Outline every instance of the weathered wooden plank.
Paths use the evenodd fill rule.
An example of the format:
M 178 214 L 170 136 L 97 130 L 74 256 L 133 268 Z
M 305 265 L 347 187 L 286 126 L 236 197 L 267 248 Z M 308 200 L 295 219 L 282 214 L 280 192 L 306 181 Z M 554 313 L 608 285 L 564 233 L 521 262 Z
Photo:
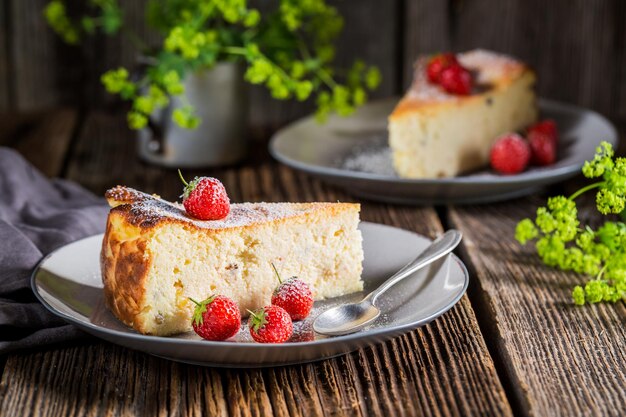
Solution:
M 483 47 L 514 54 L 530 64 L 538 73 L 538 90 L 540 95 L 583 105 L 609 115 L 615 115 L 614 101 L 616 97 L 613 80 L 617 80 L 614 54 L 617 50 L 618 32 L 625 17 L 622 13 L 622 20 L 615 19 L 619 8 L 617 1 L 605 0 L 592 3 L 583 0 L 552 2 L 548 5 L 539 0 L 520 2 L 503 2 L 487 0 L 474 0 L 461 3 L 457 18 L 457 24 L 454 34 L 454 46 L 460 50 Z M 491 15 L 498 18 L 485 18 Z
M 410 67 L 417 53 L 425 53 L 445 49 L 461 51 L 477 48 L 484 48 L 514 55 L 531 65 L 538 74 L 538 92 L 542 96 L 586 106 L 613 117 L 623 115 L 624 104 L 618 109 L 616 105 L 624 84 L 624 69 L 615 61 L 624 57 L 624 27 L 623 22 L 626 18 L 626 9 L 621 1 L 609 0 L 589 2 L 583 0 L 546 2 L 539 0 L 517 1 L 480 0 L 443 2 L 427 0 L 406 2 L 407 20 L 405 39 L 405 86 L 410 80 Z
M 328 2 L 335 5 L 344 19 L 344 27 L 337 43 L 336 63 L 340 67 L 349 68 L 356 59 L 363 59 L 367 64 L 375 65 L 379 68 L 383 76 L 381 84 L 377 90 L 373 92 L 372 97 L 386 97 L 396 92 L 398 82 L 397 65 L 400 61 L 401 46 L 399 42 L 400 16 L 400 0 L 389 0 L 382 4 L 378 1 L 372 0 L 359 1 L 358 5 L 345 1 L 335 0 Z
M 437 0 L 413 0 L 405 2 L 404 24 L 403 87 L 407 89 L 413 78 L 413 65 L 419 55 L 427 54 L 450 50 L 452 48 L 451 39 L 450 2 Z
M 36 167 L 46 175 L 52 177 L 60 175 L 63 168 L 64 161 L 77 126 L 78 115 L 76 110 L 72 109 L 59 109 L 45 114 L 33 130 L 21 137 L 12 146 Z
M 9 12 L 9 1 L 0 3 L 0 111 L 6 111 L 10 108 L 12 92 L 10 90 L 13 85 L 10 81 L 9 68 L 9 53 L 8 49 L 9 27 L 9 22 L 8 18 Z
M 618 28 L 616 35 L 617 60 L 618 58 L 619 62 L 616 66 L 616 77 L 613 83 L 614 87 L 617 91 L 616 110 L 616 117 L 622 122 L 626 121 L 626 27 L 623 23 L 626 19 L 626 2 L 618 2 L 614 18 L 616 22 L 614 26 Z
M 72 415 L 172 414 L 195 415 L 210 408 L 226 414 L 247 416 L 272 414 L 281 416 L 338 415 L 429 415 L 440 416 L 473 415 L 513 415 L 483 340 L 468 300 L 465 296 L 456 307 L 431 324 L 381 345 L 370 347 L 342 357 L 311 364 L 260 370 L 218 370 L 177 364 L 103 343 L 10 356 L 0 387 L 0 408 L 16 415 L 27 414 L 34 410 L 49 416 L 59 410 Z M 98 192 L 118 182 L 161 194 L 167 198 L 176 198 L 181 189 L 176 173 L 142 165 L 135 160 L 131 133 L 126 133 L 123 118 L 97 114 L 88 118 L 78 140 L 67 171 L 69 177 Z M 305 175 L 270 162 L 251 167 L 201 171 L 187 173 L 214 175 L 223 180 L 233 201 L 256 200 L 276 201 L 353 200 L 339 190 L 327 187 Z M 435 210 L 372 204 L 363 204 L 363 219 L 403 227 L 432 237 L 442 231 Z M 29 372 L 34 363 L 38 372 Z
M 18 142 L 21 137 L 35 126 L 44 114 L 39 112 L 29 113 L 19 113 L 12 111 L 0 113 L 0 146 L 10 146 L 14 143 Z
M 12 32 L 10 36 L 12 57 L 8 58 L 13 67 L 11 71 L 12 77 L 10 81 L 15 87 L 15 102 L 10 104 L 17 110 L 37 110 L 47 108 L 77 99 L 79 90 L 76 86 L 81 74 L 80 55 L 80 49 L 64 45 L 48 26 L 43 15 L 43 10 L 48 0 L 22 0 L 10 2 Z
M 100 80 L 101 76 L 105 71 L 125 66 L 132 73 L 138 73 L 139 65 L 139 60 L 146 50 L 161 46 L 162 37 L 160 33 L 151 27 L 146 20 L 146 6 L 149 0 L 137 0 L 128 2 L 119 2 L 124 21 L 123 29 L 117 34 L 113 36 L 108 36 L 101 34 L 85 39 L 82 48 L 83 62 L 86 72 L 86 77 L 83 87 L 83 100 L 91 105 L 109 104 L 118 102 L 118 97 L 107 93 Z
M 57 176 L 61 174 L 64 160 L 77 126 L 77 111 L 69 108 L 62 108 L 53 111 L 25 113 L 9 113 L 0 115 L 0 146 L 8 146 L 17 150 L 30 162 L 47 176 Z
M 521 406 L 522 416 L 560 415 L 613 416 L 623 415 L 626 398 L 623 381 L 626 377 L 626 330 L 623 325 L 626 313 L 624 304 L 575 307 L 571 300 L 571 289 L 584 279 L 579 275 L 554 270 L 542 264 L 530 246 L 521 247 L 513 238 L 516 221 L 531 216 L 544 201 L 538 198 L 528 198 L 507 203 L 450 209 L 450 224 L 464 232 L 463 247 L 468 260 L 474 266 L 476 277 L 473 300 L 479 312 L 485 313 L 479 315 L 487 340 L 498 352 L 500 363 L 506 364 L 505 375 L 515 396 L 511 403 Z
M 472 49 L 477 47 L 512 53 L 525 59 L 534 48 L 538 40 L 534 31 L 534 22 L 527 21 L 528 11 L 531 7 L 530 2 L 526 7 L 521 1 L 505 2 L 486 0 L 474 0 L 467 2 L 457 2 L 455 7 L 451 10 L 450 20 L 452 24 L 451 31 L 451 41 L 456 51 Z M 545 13 L 539 13 L 539 20 L 544 19 L 551 10 L 544 9 Z M 553 9 L 559 5 L 553 4 L 549 7 Z
M 228 408 L 220 374 L 216 369 L 199 368 L 162 360 L 112 345 L 98 343 L 68 348 L 55 349 L 44 352 L 14 355 L 9 357 L 0 387 L 0 409 L 3 415 L 39 415 L 43 416 L 92 415 L 109 415 L 113 416 L 136 415 L 226 416 Z M 13 379 L 30 380 L 31 386 L 13 384 Z

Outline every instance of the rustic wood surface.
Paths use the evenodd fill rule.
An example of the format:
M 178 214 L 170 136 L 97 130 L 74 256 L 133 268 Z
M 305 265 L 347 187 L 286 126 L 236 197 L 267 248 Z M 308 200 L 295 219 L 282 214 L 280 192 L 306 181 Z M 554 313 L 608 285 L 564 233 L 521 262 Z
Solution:
M 571 305 L 570 290 L 584 278 L 547 268 L 537 260 L 530 247 L 522 247 L 511 239 L 515 223 L 544 203 L 546 194 L 492 205 L 433 209 L 363 203 L 362 219 L 405 228 L 433 237 L 445 227 L 458 227 L 465 235 L 460 254 L 473 277 L 469 293 L 456 307 L 429 325 L 394 340 L 340 357 L 312 364 L 257 370 L 234 370 L 196 367 L 167 361 L 93 339 L 70 346 L 51 347 L 0 357 L 0 416 L 8 415 L 285 415 L 413 415 L 620 416 L 625 411 L 626 333 L 623 326 L 626 310 L 623 304 L 578 308 Z M 118 182 L 176 199 L 181 188 L 176 173 L 137 162 L 133 134 L 125 128 L 123 115 L 95 112 L 82 119 L 70 108 L 47 113 L 0 117 L 0 144 L 14 147 L 45 172 L 75 180 L 98 194 Z M 274 201 L 353 200 L 342 192 L 269 160 L 263 140 L 255 143 L 255 157 L 235 167 L 187 173 L 216 175 L 222 179 L 234 201 Z M 53 135 L 59 145 L 50 149 L 52 158 L 42 158 L 39 151 Z M 559 188 L 567 190 L 581 182 L 577 179 Z M 582 216 L 593 218 L 589 203 Z
M 93 342 L 70 347 L 49 348 L 34 352 L 9 355 L 0 384 L 0 410 L 9 415 L 213 415 L 403 415 L 412 416 L 513 415 L 509 404 L 468 299 L 464 297 L 456 307 L 431 324 L 384 344 L 361 350 L 345 356 L 312 364 L 257 370 L 234 370 L 202 368 L 167 361 L 102 342 Z M 67 177 L 98 193 L 116 183 L 122 183 L 175 199 L 181 191 L 176 172 L 138 163 L 135 156 L 133 134 L 126 129 L 123 116 L 94 113 L 87 117 L 70 149 L 64 171 Z M 245 163 L 238 167 L 202 172 L 221 177 L 233 201 L 276 201 L 351 200 L 341 192 L 263 158 L 259 163 Z M 433 237 L 443 230 L 435 209 L 403 207 L 364 203 L 362 216 L 364 220 L 394 225 Z M 24 153 L 44 170 L 49 170 L 48 162 Z M 259 151 L 265 148 L 265 143 L 258 143 Z M 48 117 L 43 117 L 41 123 L 46 126 Z
M 264 370 L 221 370 L 182 365 L 97 341 L 66 347 L 49 348 L 1 357 L 6 362 L 0 383 L 0 415 L 123 415 L 142 414 L 185 415 L 217 414 L 222 415 L 528 415 L 623 415 L 626 394 L 622 384 L 626 374 L 626 332 L 623 327 L 626 310 L 623 304 L 577 308 L 570 305 L 570 289 L 583 278 L 544 267 L 527 248 L 521 247 L 511 239 L 516 220 L 532 214 L 545 200 L 541 196 L 485 206 L 441 208 L 439 215 L 431 208 L 415 208 L 363 203 L 363 219 L 402 227 L 433 237 L 444 226 L 461 228 L 465 236 L 461 253 L 473 277 L 469 293 L 457 306 L 430 325 L 389 342 L 334 359 L 313 364 Z M 133 134 L 126 129 L 122 114 L 90 113 L 83 120 L 70 108 L 52 112 L 0 117 L 0 144 L 17 148 L 46 173 L 74 179 L 98 194 L 117 182 L 175 199 L 181 189 L 175 172 L 137 162 Z M 269 161 L 264 141 L 255 142 L 254 157 L 235 167 L 201 172 L 221 177 L 234 201 L 351 200 L 343 192 Z M 39 150 L 51 145 L 45 139 L 54 137 L 51 158 L 42 158 Z
M 520 219 L 533 216 L 537 207 L 544 204 L 545 200 L 537 198 L 483 206 L 450 209 L 450 226 L 460 229 L 464 234 L 463 246 L 465 257 L 476 276 L 473 301 L 484 328 L 486 338 L 496 352 L 496 362 L 504 365 L 502 369 L 514 395 L 511 402 L 529 415 L 597 416 L 622 415 L 626 410 L 626 390 L 623 385 L 626 378 L 626 330 L 624 323 L 626 312 L 624 304 L 575 307 L 571 300 L 571 288 L 585 279 L 575 274 L 557 271 L 542 264 L 532 249 L 532 243 L 522 248 L 513 238 L 515 226 Z
M 389 342 L 337 358 L 312 364 L 259 370 L 236 370 L 201 368 L 164 360 L 95 340 L 0 357 L 0 416 L 117 415 L 257 415 L 558 416 L 620 416 L 626 414 L 626 337 L 624 304 L 575 308 L 570 301 L 570 288 L 584 278 L 547 268 L 536 259 L 530 247 L 522 247 L 511 239 L 515 223 L 545 201 L 544 194 L 490 206 L 416 208 L 364 203 L 362 219 L 406 228 L 433 237 L 447 226 L 461 229 L 466 237 L 459 252 L 471 272 L 470 291 L 456 307 L 431 324 Z M 339 62 L 348 64 L 357 56 L 380 67 L 385 79 L 375 98 L 402 93 L 412 79 L 412 64 L 417 54 L 482 47 L 516 55 L 531 64 L 539 74 L 539 95 L 589 107 L 622 122 L 626 119 L 626 2 L 619 0 L 557 0 L 549 2 L 514 0 L 391 0 L 382 7 L 380 0 L 335 1 L 347 23 L 339 45 Z M 124 39 L 96 37 L 75 48 L 63 44 L 45 24 L 41 11 L 48 0 L 7 0 L 0 2 L 0 111 L 0 145 L 16 148 L 47 175 L 73 179 L 99 195 L 114 183 L 126 184 L 176 200 L 181 190 L 176 173 L 136 161 L 134 139 L 121 114 L 87 110 L 115 103 L 98 82 L 102 71 L 121 65 L 134 66 L 138 48 Z M 249 160 L 230 168 L 188 172 L 189 176 L 200 173 L 221 177 L 234 201 L 351 200 L 345 193 L 271 162 L 265 146 L 269 132 L 310 111 L 314 105 L 275 101 L 261 88 L 251 88 L 250 122 L 253 136 L 258 138 Z M 143 0 L 123 3 L 125 14 L 133 29 L 154 46 L 161 39 L 143 23 Z

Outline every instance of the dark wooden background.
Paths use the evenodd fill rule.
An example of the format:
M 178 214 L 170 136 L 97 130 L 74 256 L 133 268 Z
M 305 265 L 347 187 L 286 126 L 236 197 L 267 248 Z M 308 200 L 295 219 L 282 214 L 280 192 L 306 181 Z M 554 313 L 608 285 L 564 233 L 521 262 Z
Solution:
M 345 30 L 340 40 L 338 62 L 349 64 L 357 56 L 379 66 L 385 79 L 375 96 L 379 97 L 400 94 L 411 80 L 411 63 L 418 54 L 446 50 L 460 51 L 480 47 L 512 54 L 531 64 L 539 74 L 538 90 L 541 96 L 578 104 L 596 110 L 617 122 L 626 121 L 626 2 L 622 0 L 333 0 L 345 17 Z M 48 27 L 41 12 L 48 0 L 1 0 L 0 5 L 0 112 L 30 112 L 66 105 L 88 108 L 117 105 L 98 82 L 103 70 L 121 65 L 132 66 L 138 52 L 124 37 L 98 37 L 86 40 L 80 47 L 66 46 Z M 251 87 L 251 126 L 275 128 L 310 111 L 313 105 L 279 102 L 271 99 L 263 89 Z M 127 23 L 152 44 L 159 44 L 159 36 L 143 23 L 144 0 L 122 1 Z M 252 1 L 266 6 L 273 1 Z
M 465 237 L 459 253 L 470 270 L 472 286 L 456 307 L 433 323 L 384 344 L 316 364 L 261 370 L 219 370 L 178 364 L 96 341 L 0 356 L 0 415 L 150 415 L 159 414 L 200 415 L 217 411 L 239 415 L 265 415 L 270 410 L 279 415 L 426 415 L 443 416 L 486 415 L 509 416 L 623 416 L 626 402 L 625 303 L 572 309 L 569 290 L 583 278 L 544 267 L 528 247 L 522 247 L 513 241 L 513 227 L 519 219 L 530 215 L 546 200 L 540 195 L 495 205 L 470 207 L 403 207 L 363 202 L 363 219 L 404 228 L 432 237 L 449 226 L 461 229 Z M 339 60 L 348 63 L 357 56 L 379 65 L 385 78 L 377 97 L 400 94 L 409 83 L 411 65 L 416 55 L 447 49 L 460 50 L 482 47 L 516 55 L 537 68 L 540 95 L 593 108 L 618 122 L 623 145 L 626 139 L 626 0 L 334 0 L 347 20 L 340 46 Z M 126 184 L 173 199 L 181 192 L 176 173 L 135 162 L 133 133 L 126 128 L 124 115 L 99 84 L 99 75 L 108 68 L 133 64 L 137 51 L 121 38 L 95 38 L 74 49 L 62 43 L 47 26 L 41 12 L 47 0 L 0 0 L 0 144 L 16 148 L 47 175 L 75 180 L 99 195 L 112 184 Z M 267 154 L 261 163 L 207 172 L 223 179 L 233 201 L 351 201 L 349 196 L 299 172 L 269 161 Z M 251 126 L 266 133 L 312 109 L 310 104 L 298 105 L 271 100 L 262 89 L 251 89 Z M 144 0 L 122 0 L 128 21 L 155 44 L 159 38 L 142 25 Z

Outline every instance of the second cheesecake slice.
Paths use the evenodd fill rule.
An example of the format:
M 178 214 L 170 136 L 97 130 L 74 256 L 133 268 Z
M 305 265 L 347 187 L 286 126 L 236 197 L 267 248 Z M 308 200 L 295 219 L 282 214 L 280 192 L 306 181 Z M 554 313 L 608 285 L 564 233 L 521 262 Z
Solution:
M 473 73 L 477 86 L 470 96 L 459 96 L 446 93 L 442 88 L 429 82 L 426 73 L 427 58 L 419 59 L 416 65 L 413 84 L 389 117 L 389 144 L 392 150 L 394 167 L 400 177 L 411 178 L 433 178 L 450 177 L 488 165 L 490 146 L 499 135 L 523 129 L 537 120 L 536 96 L 534 91 L 535 73 L 522 63 L 506 56 L 483 50 L 475 50 L 457 55 L 458 61 Z

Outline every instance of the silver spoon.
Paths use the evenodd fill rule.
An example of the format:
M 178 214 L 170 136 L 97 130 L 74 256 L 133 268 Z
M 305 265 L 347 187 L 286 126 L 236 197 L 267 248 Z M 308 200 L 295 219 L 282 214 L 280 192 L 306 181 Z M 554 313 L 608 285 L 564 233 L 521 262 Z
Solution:
M 451 229 L 435 240 L 411 262 L 405 266 L 359 302 L 346 304 L 331 308 L 318 316 L 313 323 L 313 328 L 317 333 L 334 336 L 356 332 L 374 320 L 380 315 L 380 310 L 375 305 L 377 298 L 398 282 L 424 267 L 450 253 L 460 242 L 462 238 L 461 232 Z

